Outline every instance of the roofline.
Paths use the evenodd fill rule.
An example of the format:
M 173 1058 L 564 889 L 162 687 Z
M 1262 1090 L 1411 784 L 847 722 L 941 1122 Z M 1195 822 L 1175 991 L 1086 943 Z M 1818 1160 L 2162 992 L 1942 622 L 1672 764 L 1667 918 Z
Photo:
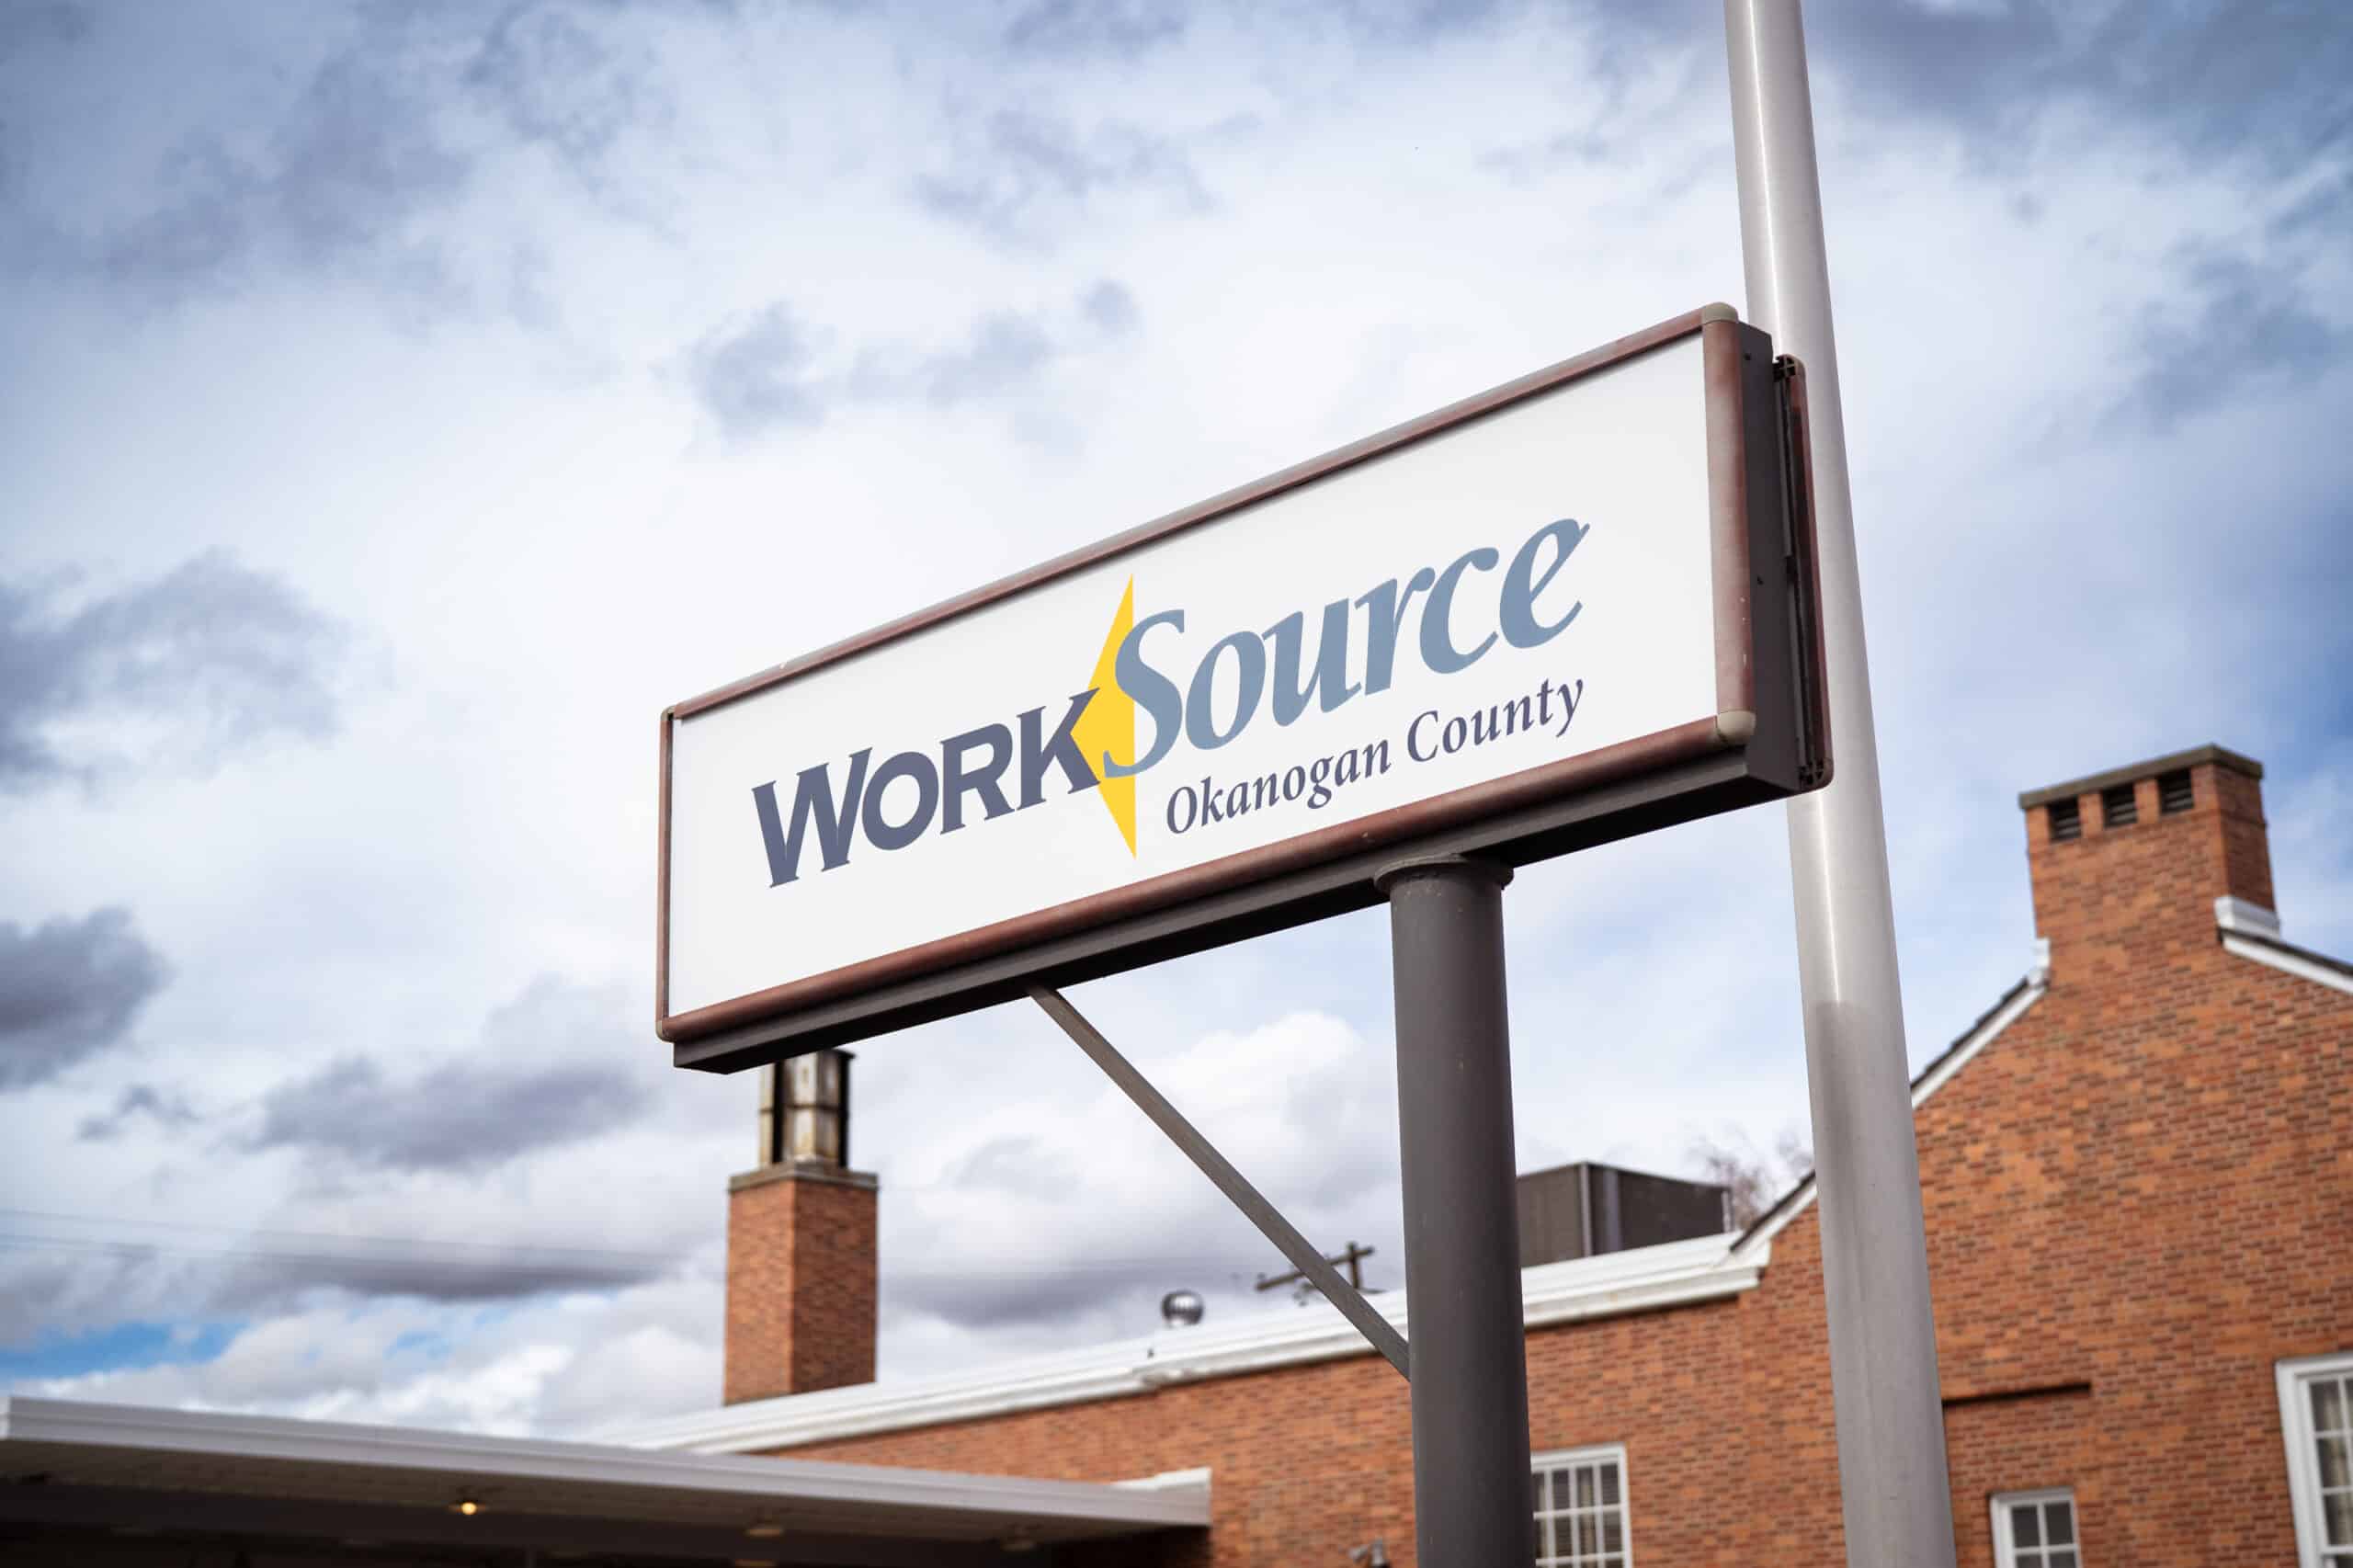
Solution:
M 2225 951 L 2332 989 L 2353 995 L 2353 964 L 2286 942 L 2263 931 L 2224 924 L 2219 937 Z
M 1142 1528 L 1208 1526 L 1211 1489 L 1205 1473 L 1156 1478 L 1135 1483 L 1078 1483 L 801 1460 L 750 1460 L 704 1452 L 680 1453 L 577 1441 L 528 1438 L 18 1396 L 0 1396 L 0 1455 L 12 1441 L 428 1472 L 452 1471 L 476 1483 L 523 1480 L 689 1491 L 782 1503 L 863 1504 L 907 1512 L 1001 1513 L 1030 1519 L 1131 1525 Z
M 653 1448 L 684 1448 L 705 1453 L 740 1453 L 1148 1393 L 1166 1385 L 1374 1354 L 1373 1347 L 1336 1309 L 1320 1302 L 1301 1310 L 1267 1310 L 1230 1325 L 1182 1328 L 1045 1357 L 992 1364 L 984 1369 L 789 1395 L 620 1427 L 604 1434 L 608 1440 Z M 1766 1260 L 1762 1254 L 1734 1262 L 1728 1256 L 1735 1237 L 1725 1233 L 1529 1267 L 1521 1276 L 1523 1320 L 1533 1327 L 1723 1299 L 1756 1287 Z M 1409 1327 L 1405 1293 L 1400 1290 L 1369 1297 L 1372 1308 L 1403 1332 Z
M 2048 971 L 2040 965 L 2014 984 L 1963 1033 L 1921 1070 L 1911 1084 L 1911 1102 L 1915 1112 L 1946 1083 L 2047 993 Z M 1816 1179 L 1810 1174 L 1740 1235 L 1730 1255 L 1737 1260 L 1754 1255 L 1760 1266 L 1765 1261 L 1771 1239 L 1811 1206 L 1816 1195 Z
M 1596 1159 L 1565 1161 L 1558 1165 L 1518 1173 L 1520 1179 L 1575 1169 L 1600 1170 L 1697 1187 L 1722 1187 L 1723 1184 Z
M 2261 763 L 2219 745 L 2209 744 L 2110 769 L 2097 774 L 2023 792 L 2018 799 L 2023 810 L 2131 782 L 2158 774 L 2207 764 L 2227 767 L 2259 780 L 2265 776 Z

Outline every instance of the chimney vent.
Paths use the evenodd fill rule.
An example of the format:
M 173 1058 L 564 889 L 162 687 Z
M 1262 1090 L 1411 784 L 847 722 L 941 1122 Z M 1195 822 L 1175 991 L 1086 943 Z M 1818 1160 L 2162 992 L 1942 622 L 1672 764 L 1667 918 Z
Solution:
M 2079 839 L 2082 835 L 2082 822 L 2079 802 L 2071 797 L 2066 799 L 2052 801 L 2047 808 L 2050 838 L 2055 843 Z
M 2189 770 L 2183 768 L 2162 774 L 2157 780 L 2161 815 L 2172 815 L 2190 811 L 2195 803 L 2195 793 Z
M 840 1050 L 824 1050 L 786 1059 L 763 1069 L 758 1164 L 761 1167 L 780 1164 L 814 1165 L 846 1169 L 849 1163 L 850 1068 L 854 1053 Z
M 2101 791 L 2102 818 L 2104 829 L 2113 829 L 2131 825 L 2138 822 L 2138 810 L 2134 785 L 2128 783 L 2109 787 Z

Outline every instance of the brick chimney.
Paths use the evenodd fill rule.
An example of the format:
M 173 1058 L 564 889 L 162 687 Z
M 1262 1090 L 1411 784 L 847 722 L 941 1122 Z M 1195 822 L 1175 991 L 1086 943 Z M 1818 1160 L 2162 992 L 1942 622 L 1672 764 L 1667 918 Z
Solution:
M 822 1050 L 762 1069 L 759 1165 L 730 1180 L 723 1397 L 727 1403 L 873 1381 L 877 1320 L 877 1177 L 847 1168 L 850 1052 Z
M 2021 794 L 2038 932 L 2050 944 L 2052 976 L 2057 983 L 2216 943 L 2218 900 L 2233 900 L 2269 919 L 2274 902 L 2258 763 L 2213 744 Z

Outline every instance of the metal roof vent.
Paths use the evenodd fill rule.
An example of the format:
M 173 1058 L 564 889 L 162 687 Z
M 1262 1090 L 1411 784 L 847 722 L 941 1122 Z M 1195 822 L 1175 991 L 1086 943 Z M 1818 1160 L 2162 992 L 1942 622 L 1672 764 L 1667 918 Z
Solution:
M 2079 839 L 2082 835 L 2082 825 L 2079 801 L 2074 798 L 2052 801 L 2047 808 L 2051 842 L 2060 842 Z
M 2185 768 L 2162 774 L 2158 777 L 2157 783 L 2161 816 L 2189 812 L 2194 807 L 2194 792 L 2190 771 Z
M 2129 783 L 2109 787 L 2101 791 L 2101 799 L 2104 828 L 2112 829 L 2131 825 L 2137 822 L 2137 801 L 2134 785 Z

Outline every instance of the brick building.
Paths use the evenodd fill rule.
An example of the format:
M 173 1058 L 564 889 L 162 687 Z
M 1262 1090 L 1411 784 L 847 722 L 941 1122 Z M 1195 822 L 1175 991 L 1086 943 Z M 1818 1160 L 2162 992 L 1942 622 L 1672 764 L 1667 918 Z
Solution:
M 2031 969 L 1920 1076 L 1914 1086 L 1960 1562 L 1968 1568 L 2353 1563 L 2353 967 L 2280 940 L 2256 763 L 2211 746 L 2021 796 L 2039 937 Z M 652 1446 L 1077 1481 L 1208 1476 L 1211 1527 L 1041 1555 L 1051 1561 L 1272 1568 L 1325 1562 L 1379 1537 L 1400 1565 L 1413 1558 L 1407 1389 L 1336 1314 L 1323 1309 L 1198 1327 L 953 1376 L 873 1385 L 875 1182 L 818 1156 L 773 1162 L 732 1191 L 725 1408 L 650 1426 L 632 1439 Z M 1546 1562 L 1587 1567 L 1843 1562 L 1817 1225 L 1808 1184 L 1747 1230 L 1540 1266 L 1524 1274 L 1531 1419 Z M 1406 1302 L 1377 1300 L 1403 1325 Z

